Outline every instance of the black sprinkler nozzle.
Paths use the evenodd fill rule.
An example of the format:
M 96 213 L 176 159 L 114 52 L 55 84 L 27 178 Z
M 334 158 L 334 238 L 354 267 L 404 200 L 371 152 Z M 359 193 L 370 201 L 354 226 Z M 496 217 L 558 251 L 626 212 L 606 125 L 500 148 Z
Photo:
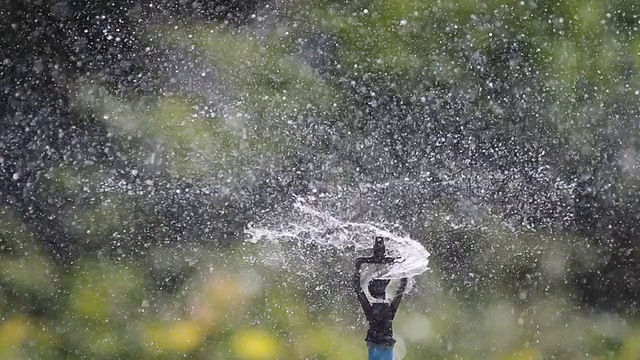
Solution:
M 386 252 L 386 248 L 384 242 L 384 238 L 382 237 L 375 237 L 375 240 L 373 250 L 373 258 L 382 260 L 385 258 Z
M 390 264 L 395 262 L 396 258 L 386 256 L 385 237 L 375 237 L 374 242 L 373 251 L 373 255 L 369 257 L 360 257 L 356 259 L 356 266 L 359 270 L 360 265 L 364 263 L 377 264 Z
M 395 262 L 395 258 L 387 256 L 386 252 L 385 239 L 382 237 L 375 237 L 374 241 L 373 254 L 371 257 L 360 257 L 356 259 L 353 283 L 354 289 L 368 321 L 369 325 L 369 329 L 365 340 L 369 343 L 388 347 L 392 347 L 395 342 L 392 329 L 392 322 L 407 284 L 407 278 L 402 278 L 398 290 L 392 299 L 386 299 L 385 292 L 390 279 L 371 279 L 367 285 L 367 287 L 374 301 L 370 302 L 362 287 L 360 273 L 361 267 L 363 263 L 378 264 L 391 264 Z

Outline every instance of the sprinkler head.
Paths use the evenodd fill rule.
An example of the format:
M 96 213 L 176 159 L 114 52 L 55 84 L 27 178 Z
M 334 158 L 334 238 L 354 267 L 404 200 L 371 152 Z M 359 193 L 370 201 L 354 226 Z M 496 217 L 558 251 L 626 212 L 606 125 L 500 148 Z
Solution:
M 356 265 L 364 263 L 377 264 L 390 264 L 395 262 L 396 258 L 391 257 L 387 256 L 386 252 L 385 239 L 384 237 L 374 237 L 373 255 L 370 257 L 361 257 L 356 259 Z
M 380 346 L 387 350 L 392 348 L 395 341 L 393 337 L 392 322 L 406 287 L 408 278 L 402 278 L 398 289 L 393 297 L 387 298 L 386 289 L 391 280 L 387 279 L 374 278 L 368 281 L 367 286 L 368 292 L 375 301 L 370 301 L 367 297 L 362 287 L 360 270 L 363 263 L 388 265 L 394 263 L 396 259 L 387 255 L 383 237 L 376 237 L 374 243 L 372 256 L 357 258 L 355 264 L 355 271 L 353 279 L 353 286 L 366 317 L 369 324 L 369 329 L 365 340 L 372 346 Z
M 386 248 L 383 237 L 374 237 L 373 255 L 369 257 L 360 257 L 356 259 L 356 271 L 359 273 L 362 264 L 366 263 L 375 265 L 378 264 L 382 265 L 394 263 L 396 259 L 392 257 L 386 256 Z M 367 286 L 371 295 L 377 299 L 384 299 L 386 287 L 390 280 L 378 279 L 371 279 Z M 358 283 L 358 287 L 357 291 L 360 291 L 360 284 Z

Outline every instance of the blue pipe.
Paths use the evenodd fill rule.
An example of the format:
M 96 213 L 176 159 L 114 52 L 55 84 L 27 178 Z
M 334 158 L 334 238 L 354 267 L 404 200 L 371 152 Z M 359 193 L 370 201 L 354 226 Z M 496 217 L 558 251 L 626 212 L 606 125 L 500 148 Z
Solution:
M 387 345 L 375 344 L 367 341 L 368 353 L 368 360 L 393 360 L 393 345 Z

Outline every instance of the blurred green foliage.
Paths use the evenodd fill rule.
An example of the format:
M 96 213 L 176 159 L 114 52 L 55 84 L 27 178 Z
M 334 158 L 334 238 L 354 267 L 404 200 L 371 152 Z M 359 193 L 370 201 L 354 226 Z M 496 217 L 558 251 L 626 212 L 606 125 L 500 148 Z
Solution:
M 192 264 L 186 280 L 177 289 L 163 290 L 151 274 L 160 258 L 136 261 L 108 260 L 89 257 L 65 270 L 57 269 L 33 242 L 28 232 L 6 208 L 0 212 L 2 217 L 0 279 L 0 352 L 1 359 L 176 359 L 180 358 L 265 360 L 276 359 L 365 359 L 366 348 L 363 337 L 367 328 L 354 300 L 347 291 L 337 300 L 325 299 L 330 306 L 313 309 L 308 305 L 309 295 L 298 285 L 308 280 L 285 269 L 246 262 L 253 249 L 216 250 L 196 247 L 186 255 Z M 514 237 L 492 233 L 491 240 L 485 244 L 493 249 L 478 260 L 471 274 L 478 287 L 487 287 L 483 297 L 462 298 L 448 288 L 448 275 L 439 271 L 437 261 L 431 271 L 419 277 L 412 293 L 406 297 L 395 322 L 396 353 L 410 359 L 637 359 L 640 353 L 637 343 L 640 331 L 632 319 L 605 313 L 598 314 L 579 308 L 563 286 L 563 280 L 570 271 L 568 261 L 590 258 L 545 246 L 538 241 L 551 241 L 552 235 Z M 515 266 L 540 266 L 546 273 L 533 288 L 515 286 L 509 279 Z M 175 250 L 167 249 L 170 263 L 182 260 Z
M 637 141 L 620 130 L 632 125 L 621 120 L 614 126 L 603 108 L 623 100 L 635 104 L 640 87 L 638 74 L 626 69 L 640 65 L 640 39 L 637 29 L 640 9 L 628 1 L 463 1 L 361 0 L 357 1 L 301 1 L 281 11 L 288 28 L 238 29 L 225 24 L 194 24 L 180 28 L 156 26 L 146 30 L 159 47 L 179 47 L 210 63 L 226 93 L 230 116 L 193 116 L 208 101 L 203 97 L 172 94 L 152 99 L 120 99 L 87 78 L 77 84 L 76 110 L 99 115 L 109 130 L 130 148 L 129 157 L 140 164 L 161 164 L 168 174 L 179 178 L 206 179 L 220 172 L 246 170 L 291 152 L 315 139 L 316 133 L 306 133 L 291 120 L 311 115 L 350 127 L 360 116 L 349 77 L 359 77 L 410 102 L 421 98 L 426 88 L 461 91 L 479 86 L 491 93 L 493 85 L 473 58 L 484 59 L 501 80 L 515 74 L 528 84 L 538 84 L 546 92 L 549 112 L 541 112 L 540 128 L 552 127 L 576 153 L 597 152 L 603 135 L 618 135 L 621 142 Z M 250 266 L 244 261 L 247 250 L 238 245 L 222 249 L 210 246 L 173 244 L 163 238 L 142 256 L 129 260 L 117 256 L 121 244 L 106 243 L 107 236 L 134 244 L 123 225 L 142 226 L 149 220 L 139 216 L 140 194 L 124 192 L 118 196 L 111 193 L 59 212 L 88 247 L 101 250 L 66 268 L 54 264 L 33 239 L 26 225 L 9 209 L 0 207 L 0 359 L 229 359 L 258 360 L 281 359 L 365 359 L 366 348 L 363 339 L 366 327 L 352 297 L 328 301 L 327 308 L 316 311 L 309 307 L 310 296 L 299 290 L 305 279 L 288 272 L 259 265 Z M 463 279 L 452 279 L 436 257 L 431 272 L 417 279 L 414 292 L 408 296 L 396 320 L 397 352 L 407 359 L 611 359 L 628 360 L 640 358 L 640 326 L 634 318 L 582 309 L 573 292 L 572 275 L 604 260 L 577 235 L 563 229 L 514 234 L 498 219 L 486 218 L 469 253 L 473 260 Z M 329 76 L 309 66 L 295 55 L 299 39 L 314 33 L 331 33 L 339 44 L 336 63 Z M 100 169 L 92 173 L 61 165 L 53 169 L 47 183 L 49 192 L 74 200 L 85 185 L 105 181 Z M 486 109 L 495 109 L 492 120 L 507 121 L 486 95 L 473 100 Z M 165 286 L 165 279 L 177 275 L 183 280 L 174 286 Z M 523 57 L 504 61 L 506 54 L 513 49 Z M 638 185 L 630 181 L 629 192 Z

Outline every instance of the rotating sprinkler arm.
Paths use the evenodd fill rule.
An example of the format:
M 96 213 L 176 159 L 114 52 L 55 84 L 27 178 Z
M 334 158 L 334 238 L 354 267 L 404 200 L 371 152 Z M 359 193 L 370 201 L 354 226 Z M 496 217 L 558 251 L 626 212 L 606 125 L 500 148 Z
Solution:
M 356 261 L 355 270 L 353 278 L 353 283 L 352 284 L 357 296 L 357 298 L 361 305 L 368 321 L 370 320 L 371 308 L 371 304 L 367 298 L 365 293 L 362 289 L 360 272 L 362 264 L 366 262 L 366 258 L 357 258 Z
M 408 280 L 409 279 L 405 277 L 400 280 L 400 285 L 390 305 L 393 316 L 394 318 L 396 313 L 403 296 Z

